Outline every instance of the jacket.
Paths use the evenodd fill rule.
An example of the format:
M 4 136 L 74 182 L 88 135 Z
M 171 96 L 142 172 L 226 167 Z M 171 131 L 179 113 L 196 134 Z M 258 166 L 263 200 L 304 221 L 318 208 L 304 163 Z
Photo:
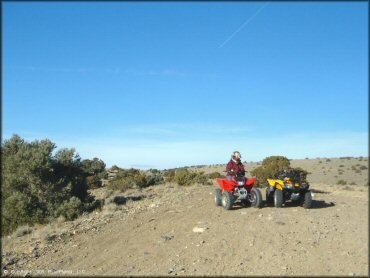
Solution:
M 241 171 L 245 171 L 244 166 L 239 160 L 239 162 L 235 162 L 235 161 L 231 159 L 227 164 L 226 168 L 227 174 L 228 175 L 234 176 L 237 172 Z

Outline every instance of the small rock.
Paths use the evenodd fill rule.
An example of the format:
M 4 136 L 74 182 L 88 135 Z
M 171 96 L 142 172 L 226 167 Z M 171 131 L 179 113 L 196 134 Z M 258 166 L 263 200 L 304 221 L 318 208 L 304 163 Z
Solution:
M 207 228 L 195 227 L 194 227 L 192 231 L 196 233 L 203 233 L 206 229 Z
M 263 215 L 264 214 L 260 214 L 257 216 L 261 218 Z
M 174 236 L 170 235 L 171 236 L 167 235 L 162 235 L 161 237 L 164 241 L 168 241 L 172 239 L 173 239 Z
M 22 265 L 26 263 L 27 261 L 23 259 L 24 260 L 20 260 L 16 263 L 19 265 Z
M 168 270 L 168 274 L 170 274 L 171 273 L 175 271 L 173 270 L 175 269 L 171 268 Z

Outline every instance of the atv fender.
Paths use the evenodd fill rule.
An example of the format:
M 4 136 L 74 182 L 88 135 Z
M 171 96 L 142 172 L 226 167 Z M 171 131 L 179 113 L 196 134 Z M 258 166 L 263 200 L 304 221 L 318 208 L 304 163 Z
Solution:
M 283 190 L 283 187 L 278 183 L 276 183 L 275 186 L 277 189 L 282 190 Z
M 271 179 L 267 179 L 269 186 L 273 187 L 274 189 L 277 188 L 281 190 L 283 190 L 283 181 L 279 180 Z
M 234 186 L 232 181 L 226 180 L 228 179 L 217 178 L 217 183 L 218 183 L 220 188 L 224 191 L 230 191 L 230 192 L 232 191 Z

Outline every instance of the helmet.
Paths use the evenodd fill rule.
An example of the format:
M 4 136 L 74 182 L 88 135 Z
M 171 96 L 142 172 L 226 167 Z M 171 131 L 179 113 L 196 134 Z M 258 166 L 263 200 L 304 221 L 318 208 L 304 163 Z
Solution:
M 239 151 L 234 151 L 231 156 L 232 158 L 233 159 L 239 161 L 240 161 L 241 157 L 241 155 Z

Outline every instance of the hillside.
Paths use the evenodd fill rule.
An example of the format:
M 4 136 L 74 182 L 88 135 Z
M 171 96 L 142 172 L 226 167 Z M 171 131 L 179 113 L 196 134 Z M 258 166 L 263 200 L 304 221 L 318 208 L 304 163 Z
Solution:
M 213 201 L 215 184 L 207 186 L 192 185 L 183 187 L 172 184 L 157 185 L 143 189 L 131 189 L 123 193 L 109 191 L 105 188 L 93 190 L 93 195 L 106 200 L 106 205 L 100 210 L 83 216 L 73 221 L 53 222 L 46 226 L 35 227 L 29 234 L 15 234 L 3 239 L 2 268 L 3 274 L 12 275 L 137 275 L 334 275 L 368 275 L 368 158 L 323 158 L 315 159 L 291 160 L 291 166 L 303 168 L 309 172 L 308 179 L 313 190 L 313 208 L 308 210 L 290 205 L 279 209 L 267 206 L 260 209 L 236 207 L 229 211 L 215 206 Z M 224 164 L 192 169 L 208 173 L 225 170 Z M 258 166 L 257 162 L 245 164 L 249 172 Z M 347 185 L 338 185 L 342 179 Z

